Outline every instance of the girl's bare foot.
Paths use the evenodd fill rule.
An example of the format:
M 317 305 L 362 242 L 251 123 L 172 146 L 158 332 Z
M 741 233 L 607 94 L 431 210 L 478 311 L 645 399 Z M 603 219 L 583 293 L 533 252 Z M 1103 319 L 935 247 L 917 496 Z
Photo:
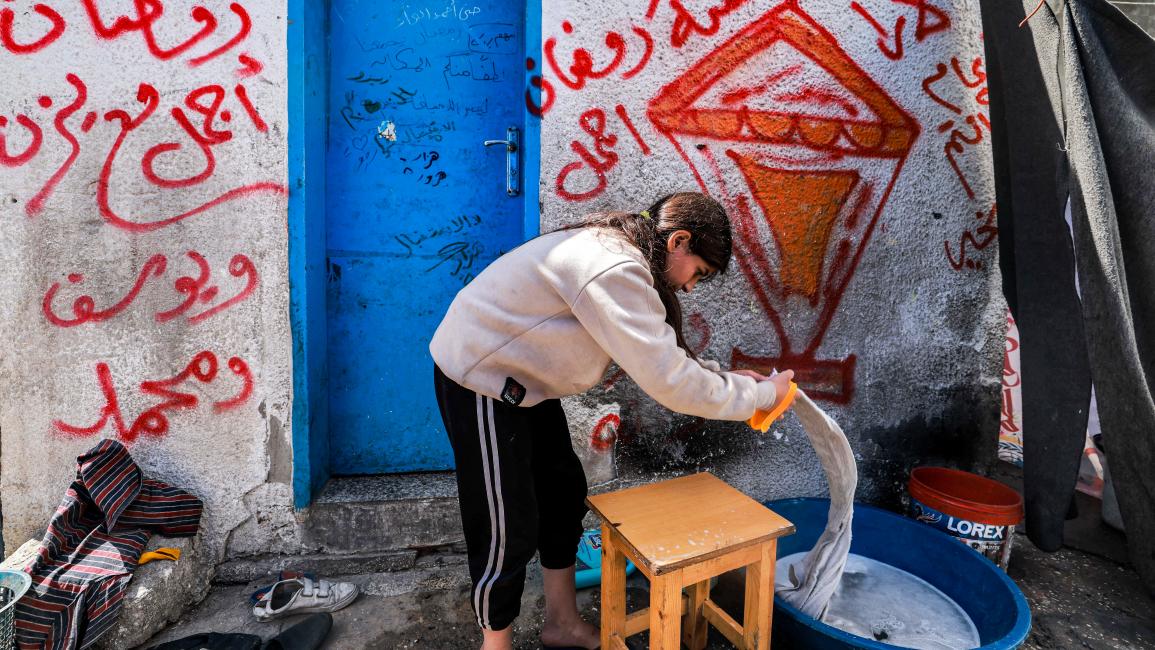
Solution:
M 592 650 L 599 647 L 600 641 L 600 631 L 598 627 L 578 618 L 574 620 L 550 622 L 546 620 L 541 633 L 541 640 L 543 645 L 553 647 L 580 647 Z

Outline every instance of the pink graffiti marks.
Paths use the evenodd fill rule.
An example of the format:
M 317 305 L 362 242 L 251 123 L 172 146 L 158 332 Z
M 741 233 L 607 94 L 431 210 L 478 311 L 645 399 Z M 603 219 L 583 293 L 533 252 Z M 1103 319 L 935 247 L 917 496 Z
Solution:
M 841 47 L 836 38 L 791 1 L 782 3 L 745 27 L 662 89 L 649 103 L 648 118 L 684 158 L 703 190 L 726 203 L 735 217 L 735 246 L 738 262 L 782 347 L 776 357 L 758 355 L 734 348 L 731 366 L 761 369 L 792 367 L 810 395 L 843 403 L 853 397 L 855 358 L 818 359 L 817 352 L 906 159 L 922 129 Z
M 162 142 L 147 149 L 140 162 L 140 171 L 147 181 L 160 188 L 179 189 L 199 185 L 214 177 L 218 167 L 214 148 L 233 140 L 235 127 L 224 127 L 234 121 L 234 112 L 224 107 L 229 95 L 221 85 L 209 84 L 186 93 L 182 106 L 171 108 L 170 115 L 180 134 L 192 142 L 203 161 L 199 171 L 183 178 L 167 178 L 158 169 L 158 160 L 162 165 L 165 157 L 184 155 L 188 145 L 176 141 Z M 110 224 L 129 231 L 140 232 L 162 228 L 210 209 L 220 204 L 254 194 L 286 195 L 289 189 L 282 183 L 267 181 L 245 184 L 226 190 L 213 198 L 173 214 L 142 217 L 122 215 L 112 208 L 112 177 L 122 145 L 129 136 L 154 116 L 160 104 L 160 94 L 151 84 L 141 83 L 136 98 L 143 106 L 135 117 L 121 109 L 106 111 L 104 121 L 119 123 L 120 131 L 107 153 L 98 178 L 96 198 L 101 214 Z M 69 152 L 65 159 L 24 207 L 30 218 L 39 215 L 59 183 L 70 171 L 82 148 L 80 141 L 68 121 L 85 107 L 88 95 L 86 85 L 77 75 L 69 73 L 66 78 L 76 96 L 54 114 L 53 123 L 56 131 L 69 146 Z M 28 135 L 17 136 L 28 139 L 22 152 L 9 152 L 10 129 L 14 124 L 5 116 L 0 115 L 0 166 L 19 167 L 31 161 L 43 151 L 44 129 L 28 115 L 20 114 L 15 117 L 15 124 Z M 232 93 L 237 105 L 256 131 L 264 133 L 269 128 L 252 102 L 244 85 L 236 84 Z M 87 134 L 97 122 L 98 111 L 89 110 L 81 122 L 80 131 Z M 52 97 L 43 94 L 37 102 L 42 109 L 49 109 L 55 104 Z
M 23 55 L 38 52 L 49 46 L 62 36 L 66 28 L 66 23 L 62 16 L 48 5 L 42 4 L 37 4 L 32 6 L 32 11 L 48 21 L 49 25 L 43 35 L 34 40 L 22 43 L 18 42 L 14 35 L 15 19 L 15 11 L 9 7 L 0 8 L 0 46 L 14 54 Z
M 907 16 L 899 15 L 894 19 L 893 30 L 888 30 L 879 20 L 857 1 L 852 1 L 849 6 L 861 16 L 878 34 L 877 47 L 887 58 L 896 61 L 905 57 L 903 31 L 907 23 Z M 892 3 L 912 7 L 917 10 L 917 20 L 915 30 L 915 40 L 920 43 L 933 34 L 949 30 L 951 26 L 949 15 L 942 9 L 930 3 L 930 0 L 891 0 Z
M 989 105 L 985 71 L 981 57 L 975 57 L 971 63 L 969 75 L 962 68 L 957 57 L 952 57 L 949 68 L 945 63 L 939 63 L 936 67 L 936 72 L 923 80 L 922 85 L 925 93 L 934 101 L 955 115 L 952 118 L 940 123 L 936 130 L 940 133 L 951 132 L 944 145 L 944 153 L 969 198 L 974 200 L 975 194 L 956 157 L 964 153 L 971 147 L 984 141 L 984 127 L 988 134 L 991 126 L 988 115 L 983 112 L 981 107 Z M 974 91 L 972 96 L 976 106 L 964 116 L 964 110 L 962 106 L 947 100 L 933 87 L 953 71 L 956 82 L 969 91 Z M 956 120 L 961 118 L 964 124 L 956 128 Z
M 155 319 L 162 324 L 184 315 L 191 324 L 199 323 L 243 301 L 253 293 L 259 284 L 257 269 L 251 259 L 242 254 L 233 255 L 227 270 L 232 277 L 244 279 L 244 285 L 234 295 L 210 306 L 220 295 L 220 287 L 211 283 L 211 269 L 206 259 L 197 251 L 189 251 L 185 254 L 195 265 L 198 271 L 195 277 L 187 275 L 177 278 L 173 284 L 174 291 L 185 298 L 174 307 L 156 312 Z M 145 288 L 153 279 L 162 277 L 167 270 L 168 260 L 164 254 L 153 255 L 143 266 L 134 283 L 117 302 L 104 309 L 98 309 L 92 295 L 81 295 L 73 300 L 70 317 L 59 314 L 53 306 L 63 286 L 61 282 L 53 283 L 42 298 L 42 310 L 47 320 L 57 327 L 68 328 L 90 323 L 99 323 L 117 316 L 134 303 Z M 86 280 L 82 274 L 72 273 L 67 275 L 68 285 L 76 285 Z M 200 304 L 199 310 L 193 309 Z
M 999 458 L 1021 465 L 1023 440 L 1020 424 L 1021 420 L 1021 378 L 1019 372 L 1019 333 L 1013 317 L 1008 309 L 1006 316 L 1007 328 L 1005 343 L 1004 366 L 1002 377 L 1002 401 L 999 438 Z
M 205 385 L 213 383 L 218 377 L 220 364 L 217 355 L 210 351 L 202 351 L 194 356 L 184 369 L 175 375 L 166 379 L 142 381 L 139 385 L 140 392 L 149 396 L 162 398 L 159 402 L 141 412 L 130 424 L 126 424 L 109 365 L 103 362 L 96 364 L 97 381 L 105 402 L 95 422 L 88 426 L 71 425 L 59 419 L 53 422 L 55 430 L 64 435 L 74 437 L 87 437 L 100 434 L 111 421 L 118 438 L 129 444 L 142 437 L 162 438 L 169 432 L 169 413 L 178 410 L 190 410 L 199 406 L 201 398 L 195 393 L 175 390 L 191 380 Z M 250 399 L 254 388 L 254 380 L 248 365 L 242 358 L 233 356 L 227 360 L 227 368 L 240 379 L 241 387 L 232 397 L 212 402 L 212 412 L 218 413 L 239 407 Z
M 558 173 L 555 184 L 555 191 L 561 197 L 569 201 L 585 201 L 600 195 L 607 187 L 607 173 L 617 165 L 619 156 L 615 149 L 618 143 L 618 136 L 607 132 L 608 124 L 605 111 L 599 108 L 590 108 L 579 117 L 579 127 L 589 137 L 593 150 L 585 143 L 576 139 L 571 142 L 571 148 L 580 158 L 564 166 Z M 620 104 L 615 107 L 615 111 L 619 118 L 633 137 L 644 155 L 650 155 L 650 149 L 641 137 L 629 116 L 626 108 Z M 592 175 L 593 179 L 592 187 L 588 181 L 579 184 L 589 189 L 575 189 L 569 181 L 570 175 L 582 170 L 588 170 L 587 177 Z
M 958 256 L 954 255 L 949 241 L 944 241 L 944 248 L 949 262 L 956 271 L 964 268 L 982 270 L 985 262 L 968 257 L 968 251 L 977 252 L 986 248 L 996 240 L 998 232 L 995 222 L 997 206 L 992 206 L 988 212 L 976 211 L 975 216 L 979 223 L 974 230 L 968 229 L 962 234 L 958 243 Z

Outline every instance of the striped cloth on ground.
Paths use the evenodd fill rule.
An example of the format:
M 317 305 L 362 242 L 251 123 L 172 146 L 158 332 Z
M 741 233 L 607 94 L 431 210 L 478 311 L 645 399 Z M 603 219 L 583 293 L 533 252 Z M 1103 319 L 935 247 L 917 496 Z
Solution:
M 200 500 L 184 491 L 144 476 L 125 447 L 115 440 L 104 440 L 77 459 L 77 476 L 48 525 L 37 557 L 25 570 L 32 576 L 32 588 L 17 604 L 15 613 L 16 637 L 20 650 L 42 649 L 59 650 L 89 647 L 115 623 L 132 573 L 153 532 L 172 537 L 190 537 L 197 533 L 203 506 Z

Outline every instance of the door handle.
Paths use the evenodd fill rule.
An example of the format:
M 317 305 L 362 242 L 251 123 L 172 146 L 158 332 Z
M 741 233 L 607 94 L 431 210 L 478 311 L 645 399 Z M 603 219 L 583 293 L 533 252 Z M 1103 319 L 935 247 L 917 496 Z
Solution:
M 504 145 L 506 153 L 506 191 L 508 196 L 513 197 L 518 196 L 520 192 L 520 172 L 519 155 L 520 133 L 517 127 L 512 126 L 508 128 L 505 140 L 486 140 L 482 142 L 484 146 Z

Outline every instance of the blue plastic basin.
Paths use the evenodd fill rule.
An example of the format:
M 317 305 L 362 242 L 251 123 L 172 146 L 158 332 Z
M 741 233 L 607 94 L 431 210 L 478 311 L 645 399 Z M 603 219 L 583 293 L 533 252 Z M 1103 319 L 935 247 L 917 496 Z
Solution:
M 881 509 L 855 503 L 851 552 L 897 567 L 923 579 L 949 596 L 969 615 L 979 632 L 982 650 L 1008 650 L 1020 647 L 1030 631 L 1030 609 L 1019 588 L 993 563 L 952 537 L 926 525 Z M 812 650 L 860 648 L 893 650 L 894 646 L 856 636 L 818 621 L 776 597 L 772 630 L 773 647 Z M 766 502 L 766 506 L 795 524 L 796 534 L 778 539 L 778 558 L 813 548 L 825 525 L 829 508 L 828 499 L 800 498 Z

